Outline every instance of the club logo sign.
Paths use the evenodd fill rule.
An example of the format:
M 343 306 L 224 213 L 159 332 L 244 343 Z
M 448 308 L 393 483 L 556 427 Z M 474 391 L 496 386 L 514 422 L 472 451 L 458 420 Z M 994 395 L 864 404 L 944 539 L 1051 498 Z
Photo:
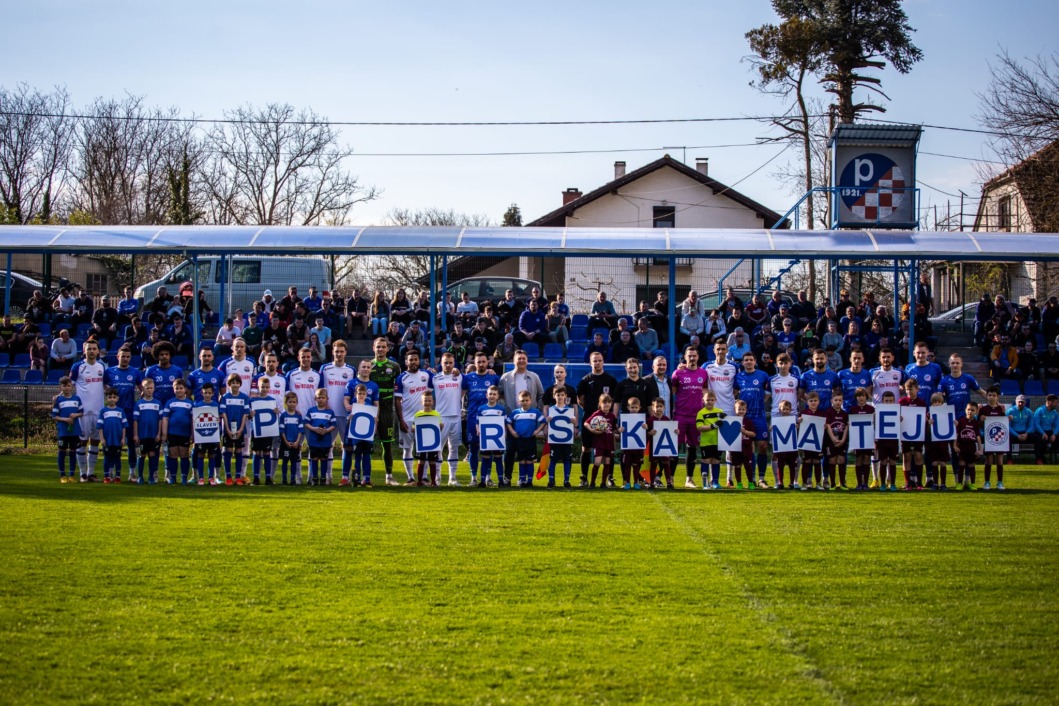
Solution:
M 1007 445 L 1009 432 L 1006 424 L 991 423 L 986 426 L 986 434 L 992 445 L 999 446 Z
M 869 153 L 854 157 L 847 163 L 840 176 L 839 185 L 839 192 L 843 203 L 855 217 L 867 221 L 884 221 L 891 217 L 900 207 L 909 191 L 905 190 L 908 185 L 904 172 L 894 161 L 883 155 L 875 153 Z

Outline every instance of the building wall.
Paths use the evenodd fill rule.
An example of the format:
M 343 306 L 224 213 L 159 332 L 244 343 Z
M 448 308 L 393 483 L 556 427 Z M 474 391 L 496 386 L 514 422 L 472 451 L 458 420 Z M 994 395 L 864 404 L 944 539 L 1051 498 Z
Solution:
M 984 191 L 975 224 L 974 230 L 987 232 L 1008 231 L 1014 233 L 1037 232 L 1016 183 L 1009 181 Z M 1056 289 L 1059 284 L 1059 267 L 1054 263 L 1027 262 L 1008 265 L 1009 299 L 1025 305 L 1032 296 L 1040 302 L 1057 293 Z M 1006 225 L 1001 215 L 1001 203 L 1005 198 L 1009 200 L 1010 214 Z

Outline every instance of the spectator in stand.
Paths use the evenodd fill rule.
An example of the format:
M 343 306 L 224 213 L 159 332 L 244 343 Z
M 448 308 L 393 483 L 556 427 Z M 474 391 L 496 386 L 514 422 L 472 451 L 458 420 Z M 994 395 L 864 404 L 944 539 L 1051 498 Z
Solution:
M 262 308 L 258 311 L 259 315 L 263 313 L 270 315 L 275 309 L 280 300 L 275 299 L 271 290 L 266 288 L 263 293 L 262 299 L 260 301 Z
M 295 321 L 286 328 L 286 338 L 287 356 L 280 355 L 281 359 L 288 357 L 295 360 L 298 351 L 303 345 L 309 341 L 309 336 L 310 330 L 303 317 L 300 314 L 295 316 Z
M 994 304 L 987 293 L 983 293 L 976 307 L 973 333 L 975 346 L 985 346 L 987 341 L 986 329 L 996 313 L 996 308 Z
M 89 290 L 81 288 L 79 295 L 75 301 L 73 315 L 71 319 L 71 323 L 76 329 L 80 324 L 91 323 L 94 310 L 94 304 Z
M 132 287 L 127 286 L 123 288 L 123 295 L 117 302 L 116 307 L 118 318 L 117 322 L 119 327 L 129 324 L 131 317 L 135 316 L 139 314 L 139 302 L 134 296 L 134 291 Z
M 299 296 L 297 286 L 293 286 L 288 287 L 288 293 L 280 301 L 280 303 L 284 304 L 288 312 L 292 312 L 297 304 L 301 301 L 301 297 Z
M 838 323 L 832 319 L 827 321 L 827 327 L 820 340 L 822 347 L 826 350 L 828 346 L 834 346 L 836 350 L 844 349 L 844 336 L 838 330 Z
M 725 300 L 721 304 L 721 308 L 726 319 L 732 316 L 737 309 L 741 310 L 745 308 L 744 302 L 737 296 L 733 287 L 727 287 Z
M 743 328 L 744 331 L 750 329 L 750 322 L 745 316 L 742 308 L 737 308 L 731 312 L 731 314 L 725 321 L 726 330 L 729 332 L 733 332 L 736 328 Z
M 312 313 L 307 319 L 307 324 L 314 327 L 317 321 L 323 321 L 324 326 L 333 332 L 337 337 L 341 337 L 340 333 L 346 329 L 346 321 L 347 315 L 345 311 L 333 308 L 330 293 L 325 290 L 322 294 L 322 304 L 320 310 Z M 362 337 L 367 339 L 367 329 L 366 326 L 362 329 Z M 365 318 L 360 321 L 366 321 L 366 309 L 365 311 Z M 366 305 L 366 300 L 363 300 Z
M 840 311 L 845 312 L 851 305 L 856 309 L 856 305 L 850 297 L 850 291 L 845 288 L 841 288 L 839 294 L 839 299 L 833 307 L 836 312 Z
M 495 370 L 499 371 L 503 369 L 505 363 L 513 362 L 515 352 L 519 349 L 515 343 L 514 338 L 514 334 L 508 332 L 504 337 L 503 341 L 497 346 L 493 354 Z
M 625 329 L 621 333 L 619 338 L 611 348 L 611 360 L 615 362 L 627 361 L 630 359 L 640 359 L 640 351 L 629 330 Z
M 403 337 L 400 324 L 392 320 L 384 336 L 387 340 L 389 349 L 388 354 L 391 357 L 395 357 L 397 353 L 401 348 Z M 403 356 L 399 359 L 403 362 Z
M 462 323 L 458 321 L 454 323 L 452 332 L 449 336 L 450 343 L 454 344 L 458 344 L 469 348 L 473 341 L 473 337 L 468 330 L 466 330 Z
M 95 336 L 104 356 L 109 349 L 112 341 L 117 337 L 118 313 L 116 309 L 111 306 L 109 297 L 105 295 L 101 298 L 100 308 L 95 311 L 92 317 L 92 332 Z
M 879 321 L 881 332 L 886 333 L 892 331 L 895 323 L 893 317 L 890 316 L 887 308 L 883 305 L 877 305 L 871 312 L 870 322 Z
M 539 287 L 535 286 L 531 288 L 531 292 L 526 301 L 526 306 L 528 307 L 529 302 L 536 300 L 538 306 L 538 310 L 544 312 L 548 311 L 549 305 L 549 301 L 543 296 Z
M 231 355 L 232 345 L 235 338 L 239 336 L 239 331 L 235 329 L 233 318 L 227 318 L 224 323 L 219 329 L 215 339 L 214 354 L 219 357 Z
M 777 350 L 781 353 L 785 352 L 790 355 L 794 364 L 798 366 L 800 359 L 799 335 L 793 329 L 793 320 L 789 317 L 782 320 L 782 328 L 775 336 Z
M 5 314 L 0 325 L 0 351 L 8 352 L 12 356 L 19 352 L 15 348 L 25 348 L 20 345 L 21 341 L 20 331 L 22 326 L 13 324 L 10 316 Z
M 1052 296 L 1046 302 L 1041 313 L 1041 329 L 1046 341 L 1054 341 L 1059 334 L 1059 298 Z
M 213 312 L 206 299 L 205 290 L 199 290 L 198 296 L 199 322 L 204 323 L 209 319 Z M 190 321 L 194 320 L 194 301 L 189 297 L 185 300 L 183 313 L 185 320 Z
M 1023 374 L 1023 380 L 1043 380 L 1042 368 L 1040 358 L 1036 353 L 1036 343 L 1032 340 L 1027 340 L 1019 351 L 1019 366 Z
M 1006 335 L 1001 335 L 990 353 L 990 366 L 991 376 L 998 381 L 1009 378 L 1020 380 L 1024 378 L 1023 373 L 1019 367 L 1019 356 L 1017 351 L 1010 343 L 1010 338 Z
M 123 345 L 127 345 L 134 351 L 138 351 L 142 345 L 146 342 L 149 336 L 149 331 L 143 324 L 142 320 L 138 316 L 134 315 L 130 318 L 128 325 L 125 330 Z
M 480 316 L 475 323 L 474 328 L 471 329 L 468 335 L 473 339 L 480 338 L 485 339 L 486 347 L 490 353 L 494 350 L 497 341 L 495 328 L 489 328 L 487 324 L 487 318 Z
M 850 323 L 853 322 L 857 323 L 858 331 L 863 325 L 863 320 L 858 316 L 855 308 L 851 306 L 845 312 L 839 323 L 839 330 L 846 332 L 848 332 Z
M 875 295 L 873 291 L 866 291 L 863 296 L 863 300 L 858 308 L 858 315 L 864 318 L 871 312 L 876 310 L 879 305 L 876 301 Z M 836 311 L 842 312 L 844 309 L 836 307 Z
M 1056 445 L 1056 438 L 1059 433 L 1059 412 L 1055 409 L 1059 403 L 1059 396 L 1052 394 L 1048 394 L 1045 400 L 1045 404 L 1039 407 L 1034 413 L 1032 421 L 1030 437 L 1034 443 L 1037 465 L 1043 465 L 1046 452 L 1053 452 Z
M 384 335 L 388 328 L 388 324 L 390 317 L 390 304 L 386 300 L 383 292 L 379 290 L 375 292 L 370 309 L 371 325 L 372 336 L 376 337 Z
M 1040 364 L 1043 380 L 1059 380 L 1059 352 L 1055 341 L 1048 341 L 1046 350 L 1040 356 Z
M 322 364 L 328 361 L 328 352 L 320 337 L 314 331 L 309 334 L 309 339 L 303 346 L 308 347 L 312 355 L 312 365 L 317 371 Z
M 658 315 L 656 311 L 650 308 L 646 300 L 640 300 L 638 311 L 633 314 L 633 322 L 637 332 L 639 329 L 639 324 L 641 320 L 645 320 L 649 328 L 657 330 Z
M 681 304 L 681 317 L 687 316 L 692 310 L 697 311 L 700 316 L 704 319 L 706 318 L 706 311 L 705 304 L 698 295 L 697 291 L 693 289 L 689 293 L 687 297 Z
M 161 286 L 156 289 L 155 297 L 146 305 L 145 310 L 148 314 L 148 321 L 153 322 L 155 316 L 165 317 L 174 298 L 168 292 L 166 286 Z
M 616 328 L 618 316 L 613 304 L 608 299 L 605 291 L 599 291 L 596 300 L 592 305 L 590 312 L 589 329 L 603 327 L 610 329 Z
M 266 329 L 261 326 L 262 321 L 268 321 L 265 318 L 259 319 L 257 314 L 251 313 L 248 318 L 247 326 L 243 329 L 240 336 L 245 341 L 247 352 L 247 356 L 253 358 L 257 356 L 260 352 Z
M 608 332 L 607 341 L 608 345 L 612 347 L 620 340 L 622 333 L 629 332 L 631 337 L 633 332 L 629 327 L 628 319 L 622 317 L 617 320 L 617 327 Z
M 699 356 L 698 360 L 702 361 L 706 361 L 709 353 L 706 346 L 701 343 L 701 339 L 696 335 L 692 335 L 688 343 L 682 350 L 682 358 L 686 360 L 686 354 L 689 349 L 695 350 Z
M 916 292 L 916 301 L 924 306 L 924 315 L 929 316 L 934 312 L 934 301 L 932 284 L 931 283 L 929 273 L 924 272 L 920 274 Z
M 843 328 L 840 324 L 840 320 L 834 307 L 827 306 L 824 310 L 823 314 L 817 319 L 814 325 L 814 329 L 818 337 L 822 339 L 828 333 L 830 324 L 834 323 L 836 327 L 836 332 L 848 331 L 848 327 Z M 839 333 L 840 337 L 843 334 Z
M 31 361 L 30 369 L 44 372 L 48 369 L 48 365 L 51 354 L 50 350 L 42 336 L 34 336 L 28 347 Z
M 779 313 L 773 316 L 770 323 L 772 327 L 773 331 L 777 333 L 782 330 L 782 324 L 785 319 L 791 319 L 793 328 L 794 320 L 790 312 L 790 306 L 784 303 L 779 306 Z
M 794 304 L 791 308 L 790 313 L 795 322 L 795 329 L 802 330 L 808 325 L 817 319 L 816 307 L 808 298 L 806 290 L 800 290 L 797 294 L 797 298 Z
M 761 326 L 769 317 L 768 310 L 760 294 L 756 293 L 752 295 L 750 303 L 745 309 L 744 314 L 748 321 L 748 329 L 751 331 Z
M 437 303 L 437 308 L 438 318 L 442 330 L 447 331 L 451 330 L 456 317 L 456 306 L 452 299 L 451 294 L 445 293 L 444 300 Z
M 729 350 L 728 353 L 728 359 L 735 361 L 742 361 L 743 356 L 747 353 L 753 353 L 749 337 L 742 327 L 735 327 L 729 336 L 727 342 Z
M 780 290 L 776 289 L 771 294 L 770 298 L 766 305 L 769 315 L 773 320 L 773 325 L 774 329 L 778 329 L 775 319 L 778 314 L 780 314 L 783 307 L 787 306 L 787 312 L 784 316 L 790 316 L 790 309 L 782 297 Z
M 165 334 L 162 338 L 172 344 L 175 350 L 174 355 L 182 355 L 187 356 L 190 361 L 193 356 L 193 337 L 191 329 L 185 325 L 182 314 L 178 313 L 173 314 L 173 323 L 165 329 Z
M 308 295 L 302 301 L 309 313 L 319 311 L 322 307 L 322 298 L 319 294 L 316 286 L 310 286 L 308 290 Z
M 409 350 L 417 350 L 422 360 L 426 361 L 426 338 L 419 320 L 415 318 L 410 324 L 403 336 L 401 342 L 401 347 L 399 350 L 399 360 L 404 360 Z
M 65 328 L 60 330 L 59 336 L 52 341 L 50 356 L 50 368 L 68 371 L 78 356 L 76 343 L 70 336 L 69 330 Z
M 854 321 L 849 323 L 846 333 L 838 347 L 842 355 L 847 359 L 849 355 L 855 347 L 859 350 L 864 350 L 864 343 L 863 338 L 860 333 L 860 329 L 857 323 Z
M 515 341 L 521 347 L 527 342 L 532 342 L 543 348 L 543 342 L 547 340 L 548 332 L 546 314 L 540 310 L 536 299 L 530 299 L 527 309 L 521 313 L 518 323 L 518 328 L 515 334 Z
M 547 327 L 549 340 L 553 342 L 558 343 L 562 346 L 563 355 L 565 358 L 568 343 L 570 339 L 568 324 L 570 318 L 568 313 L 564 315 L 560 310 L 560 301 L 550 302 L 547 317 Z
M 52 318 L 55 324 L 64 323 L 68 323 L 72 320 L 76 298 L 70 294 L 69 289 L 63 286 L 60 290 L 52 305 Z
M 393 298 L 390 303 L 390 320 L 406 326 L 410 323 L 414 316 L 412 303 L 409 299 L 405 290 L 402 288 L 397 290 Z
M 604 362 L 610 362 L 610 348 L 604 340 L 602 334 L 596 332 L 593 337 L 586 350 L 583 357 L 583 362 L 589 362 L 593 353 L 599 353 L 602 357 Z
M 656 300 L 652 306 L 657 315 L 653 326 L 659 333 L 661 342 L 666 344 L 669 328 L 669 323 L 670 317 L 673 313 L 670 309 L 668 294 L 660 290 L 657 294 Z
M 561 291 L 556 294 L 556 299 L 553 303 L 559 316 L 562 316 L 562 325 L 568 329 L 571 327 L 571 314 L 570 309 L 565 300 L 565 293 Z
M 494 307 L 487 302 L 483 307 L 477 321 L 483 323 L 486 329 L 491 331 L 492 340 L 496 340 L 500 330 L 499 320 L 494 311 Z
M 933 326 L 928 317 L 926 308 L 922 304 L 917 304 L 916 311 L 916 317 L 914 325 L 914 342 L 925 342 L 932 351 L 937 347 L 937 339 L 933 334 Z
M 515 298 L 513 290 L 507 289 L 504 295 L 504 299 L 496 306 L 496 311 L 499 322 L 498 330 L 509 332 L 517 328 L 517 322 L 524 308 L 523 304 Z
M 429 292 L 425 290 L 421 290 L 412 305 L 413 319 L 420 321 L 421 329 L 425 331 L 431 320 L 431 307 L 430 303 Z
M 326 361 L 328 357 L 326 354 L 333 342 L 333 333 L 331 328 L 326 325 L 324 317 L 317 316 L 313 327 L 309 329 L 310 342 L 312 342 L 312 336 L 316 335 L 320 346 L 325 350 L 324 360 Z
M 471 299 L 469 292 L 465 291 L 461 293 L 461 300 L 456 307 L 456 312 L 457 320 L 461 321 L 468 328 L 473 327 L 479 315 L 479 308 L 476 302 Z
M 640 353 L 639 357 L 643 360 L 652 360 L 659 355 L 664 355 L 661 349 L 659 336 L 655 330 L 649 326 L 649 318 L 645 316 L 637 320 L 637 330 L 634 338 Z M 646 307 L 646 302 L 641 302 L 642 306 Z
M 1041 326 L 1043 313 L 1037 302 L 1036 298 L 1029 298 L 1026 306 L 1019 309 L 1019 312 L 1024 322 L 1030 326 L 1030 330 L 1035 334 L 1043 332 Z
M 701 336 L 704 345 L 712 348 L 712 343 L 719 339 L 724 340 L 727 336 L 727 331 L 724 320 L 719 310 L 713 310 L 709 314 L 705 321 L 703 334 Z M 706 359 L 699 359 L 704 361 Z
M 50 322 L 53 309 L 52 305 L 43 295 L 42 290 L 35 290 L 26 303 L 24 317 L 26 321 L 31 321 L 39 324 Z
M 679 331 L 681 335 L 678 340 L 681 341 L 686 341 L 692 336 L 702 336 L 706 329 L 706 323 L 704 318 L 696 308 L 691 308 L 687 314 L 683 314 L 680 322 Z

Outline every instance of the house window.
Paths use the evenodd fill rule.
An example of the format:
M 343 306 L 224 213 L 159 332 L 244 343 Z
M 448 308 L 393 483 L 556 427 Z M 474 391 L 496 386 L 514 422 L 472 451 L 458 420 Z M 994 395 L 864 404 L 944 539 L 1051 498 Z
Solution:
M 675 207 L 665 206 L 655 206 L 653 209 L 653 227 L 658 228 L 675 228 Z
M 999 199 L 997 208 L 998 230 L 1003 231 L 1011 231 L 1011 196 L 1004 196 Z
M 108 285 L 108 275 L 104 273 L 86 273 L 86 278 L 85 285 L 88 290 L 92 292 L 100 295 L 108 293 L 107 287 Z

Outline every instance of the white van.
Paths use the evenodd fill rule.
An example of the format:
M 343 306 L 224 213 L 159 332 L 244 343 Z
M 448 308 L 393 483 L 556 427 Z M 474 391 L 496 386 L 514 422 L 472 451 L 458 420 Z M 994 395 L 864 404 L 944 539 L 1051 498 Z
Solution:
M 233 256 L 226 261 L 230 263 L 230 271 L 221 257 L 203 257 L 198 258 L 199 288 L 205 291 L 208 304 L 214 311 L 229 314 L 240 308 L 247 312 L 251 311 L 253 302 L 261 299 L 265 289 L 271 290 L 277 300 L 283 298 L 290 286 L 297 286 L 299 295 L 306 296 L 309 286 L 315 286 L 321 291 L 330 289 L 331 267 L 327 257 Z M 184 261 L 160 279 L 140 285 L 135 291 L 135 296 L 141 303 L 141 311 L 144 302 L 153 299 L 158 286 L 165 286 L 170 294 L 176 295 L 183 282 L 195 282 L 192 261 Z M 222 305 L 222 288 L 224 300 Z

